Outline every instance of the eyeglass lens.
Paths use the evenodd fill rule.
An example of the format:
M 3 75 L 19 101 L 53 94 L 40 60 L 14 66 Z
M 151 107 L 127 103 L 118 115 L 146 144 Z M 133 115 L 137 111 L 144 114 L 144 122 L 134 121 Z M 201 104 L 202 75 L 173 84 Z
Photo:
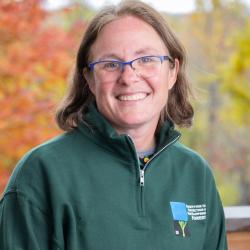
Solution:
M 123 65 L 122 63 L 112 62 L 113 61 L 107 62 L 101 62 L 95 65 L 94 72 L 94 77 L 103 82 L 116 81 L 121 76 L 122 72 L 122 71 L 126 70 L 125 67 L 130 67 L 134 70 L 135 74 L 139 77 L 145 78 L 149 78 L 154 76 L 160 73 L 162 63 L 160 58 L 155 56 L 156 57 L 152 56 L 153 57 L 145 57 L 139 58 L 133 61 L 129 64 Z

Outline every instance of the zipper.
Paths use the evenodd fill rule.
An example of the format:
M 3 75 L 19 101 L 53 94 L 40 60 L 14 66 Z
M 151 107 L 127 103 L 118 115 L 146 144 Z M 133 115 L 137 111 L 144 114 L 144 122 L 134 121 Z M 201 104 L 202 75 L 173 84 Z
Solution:
M 171 145 L 177 141 L 180 137 L 180 135 L 179 135 L 176 137 L 152 156 L 150 160 L 145 164 L 143 169 L 140 168 L 140 162 L 138 157 L 136 154 L 137 162 L 137 169 L 139 169 L 139 184 L 140 190 L 139 197 L 139 215 L 141 216 L 145 216 L 145 212 L 144 197 L 145 176 L 145 171 L 148 166 L 152 161 L 154 159 L 164 150 Z M 134 144 L 132 140 L 128 134 L 127 137 L 130 143 L 132 144 L 129 144 L 133 147 L 133 151 L 136 152 L 136 149 Z
M 145 171 L 147 167 L 152 161 L 155 158 L 164 150 L 171 145 L 177 141 L 180 137 L 180 135 L 179 135 L 171 141 L 157 152 L 152 156 L 146 164 L 145 163 L 143 170 L 142 168 L 141 170 L 139 166 L 140 175 L 140 186 L 144 186 L 145 184 Z
M 145 170 L 140 168 L 139 170 L 140 172 L 140 186 L 143 187 L 144 185 L 145 180 L 144 176 L 144 172 Z

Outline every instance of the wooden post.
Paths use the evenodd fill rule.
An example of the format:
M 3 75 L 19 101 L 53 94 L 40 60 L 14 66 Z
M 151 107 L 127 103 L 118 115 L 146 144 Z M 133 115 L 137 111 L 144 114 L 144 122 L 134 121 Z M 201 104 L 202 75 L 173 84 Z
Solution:
M 233 207 L 225 207 L 224 210 L 226 219 L 226 223 L 228 240 L 229 250 L 246 250 L 250 249 L 250 206 L 237 206 Z

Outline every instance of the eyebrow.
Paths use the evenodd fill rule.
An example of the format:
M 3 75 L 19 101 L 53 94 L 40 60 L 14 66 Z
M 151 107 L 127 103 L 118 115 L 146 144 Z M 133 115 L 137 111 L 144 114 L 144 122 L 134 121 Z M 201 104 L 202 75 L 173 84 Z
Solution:
M 163 54 L 161 53 L 156 49 L 149 47 L 145 47 L 147 48 L 140 49 L 134 53 L 137 55 L 146 54 L 150 53 L 157 54 Z
M 97 61 L 102 60 L 113 59 L 120 60 L 121 58 L 115 54 L 113 53 L 109 53 L 111 54 L 105 54 L 96 60 Z
M 145 47 L 147 48 L 140 49 L 135 52 L 136 57 L 137 56 L 142 55 L 154 55 L 163 54 L 165 53 L 161 53 L 156 49 L 149 47 Z M 109 53 L 105 54 L 99 58 L 94 61 L 96 61 L 112 59 L 123 61 L 123 59 L 121 57 L 114 53 Z

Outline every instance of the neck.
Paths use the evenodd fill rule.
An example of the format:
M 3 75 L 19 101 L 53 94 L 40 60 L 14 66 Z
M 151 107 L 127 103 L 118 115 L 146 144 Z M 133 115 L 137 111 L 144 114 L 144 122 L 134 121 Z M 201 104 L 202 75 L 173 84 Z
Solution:
M 155 147 L 156 147 L 156 143 L 155 134 L 156 126 L 152 127 L 146 127 L 123 129 L 117 129 L 115 130 L 119 133 L 117 134 L 128 134 L 132 140 L 135 145 L 136 149 L 137 152 L 141 152 L 149 150 Z

